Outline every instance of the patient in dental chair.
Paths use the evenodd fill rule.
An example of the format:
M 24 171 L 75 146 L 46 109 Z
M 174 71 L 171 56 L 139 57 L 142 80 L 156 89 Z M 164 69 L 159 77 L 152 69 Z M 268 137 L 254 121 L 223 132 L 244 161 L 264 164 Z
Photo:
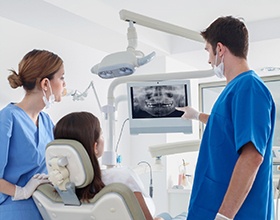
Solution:
M 121 182 L 128 186 L 134 193 L 142 209 L 146 219 L 151 220 L 153 219 L 153 215 L 155 211 L 155 207 L 153 201 L 145 191 L 142 183 L 140 179 L 133 171 L 126 168 L 112 168 L 104 170 L 101 170 L 99 165 L 98 158 L 102 156 L 104 148 L 104 142 L 99 120 L 92 114 L 88 112 L 74 112 L 65 116 L 59 120 L 54 129 L 54 139 L 72 139 L 80 142 L 86 150 L 92 163 L 94 171 L 94 178 L 91 184 L 84 188 L 76 189 L 76 194 L 81 201 L 88 201 L 94 197 L 105 185 L 116 182 Z M 156 218 L 154 220 L 159 220 L 163 218 Z

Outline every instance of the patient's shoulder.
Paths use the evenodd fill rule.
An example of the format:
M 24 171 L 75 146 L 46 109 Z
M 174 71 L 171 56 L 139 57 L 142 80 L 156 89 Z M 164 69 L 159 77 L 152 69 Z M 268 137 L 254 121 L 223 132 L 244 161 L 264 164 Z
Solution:
M 107 185 L 111 183 L 115 183 L 117 182 L 122 183 L 130 187 L 132 191 L 139 191 L 141 192 L 139 185 L 142 185 L 139 182 L 138 176 L 134 173 L 134 171 L 126 167 L 114 167 L 116 168 L 111 168 L 102 170 L 102 181 Z
M 102 178 L 104 183 L 106 184 L 106 181 L 110 181 L 115 182 L 122 181 L 122 182 L 126 180 L 126 179 L 130 179 L 132 175 L 130 169 L 129 169 L 125 167 L 116 167 L 112 168 L 104 169 L 102 171 Z

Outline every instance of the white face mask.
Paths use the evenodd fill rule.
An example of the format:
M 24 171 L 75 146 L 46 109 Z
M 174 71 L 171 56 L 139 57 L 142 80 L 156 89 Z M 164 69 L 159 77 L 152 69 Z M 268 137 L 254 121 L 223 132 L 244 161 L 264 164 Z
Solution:
M 46 108 L 50 108 L 55 101 L 55 97 L 53 93 L 52 94 L 52 89 L 50 83 L 47 85 L 49 85 L 51 94 L 49 97 L 49 98 L 48 100 L 45 92 L 42 88 L 43 94 L 43 100 Z
M 224 56 L 222 56 L 220 64 L 217 66 L 217 63 L 218 53 L 216 53 L 215 63 L 213 67 L 213 70 L 217 77 L 220 78 L 224 78 L 224 61 L 223 63 Z

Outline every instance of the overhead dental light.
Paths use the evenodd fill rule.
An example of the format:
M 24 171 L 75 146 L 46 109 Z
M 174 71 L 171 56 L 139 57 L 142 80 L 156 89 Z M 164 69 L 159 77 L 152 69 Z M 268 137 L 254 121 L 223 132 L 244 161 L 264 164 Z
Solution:
M 133 73 L 137 67 L 141 66 L 147 63 L 155 56 L 155 51 L 144 57 L 144 53 L 138 50 L 135 50 L 137 46 L 137 35 L 136 30 L 132 21 L 129 21 L 129 25 L 127 35 L 128 42 L 128 46 L 126 51 L 117 52 L 109 55 L 103 58 L 101 62 L 92 67 L 91 72 L 98 75 L 102 78 L 107 79 L 116 77 L 125 76 L 129 75 Z

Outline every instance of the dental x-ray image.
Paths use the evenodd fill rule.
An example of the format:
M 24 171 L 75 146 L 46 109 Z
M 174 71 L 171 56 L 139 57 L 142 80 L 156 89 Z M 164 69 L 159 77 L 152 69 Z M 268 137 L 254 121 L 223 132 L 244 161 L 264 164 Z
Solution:
M 166 117 L 181 117 L 183 113 L 175 109 L 175 107 L 181 107 L 189 105 L 187 102 L 186 85 L 182 84 L 183 85 L 164 85 L 133 87 L 131 89 L 133 100 L 133 108 L 132 114 L 133 118 L 145 118 Z

